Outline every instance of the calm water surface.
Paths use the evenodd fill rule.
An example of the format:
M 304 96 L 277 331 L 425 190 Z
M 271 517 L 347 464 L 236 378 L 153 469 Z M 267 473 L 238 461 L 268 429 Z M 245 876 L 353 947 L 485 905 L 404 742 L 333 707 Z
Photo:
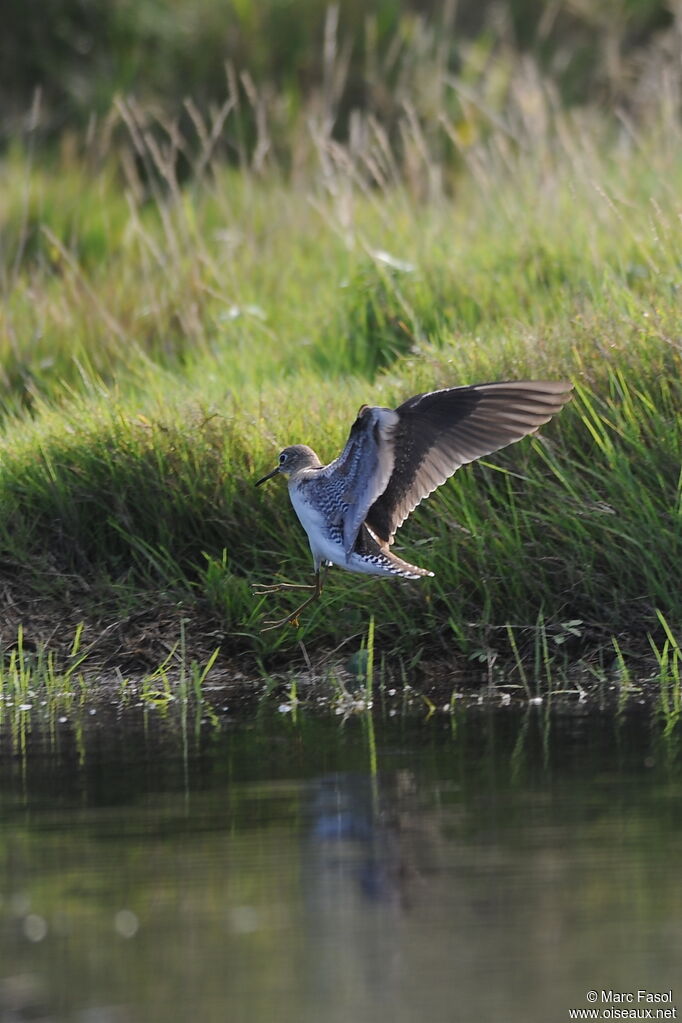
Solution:
M 549 1023 L 569 1020 L 569 1010 L 588 1007 L 587 990 L 673 992 L 671 1006 L 682 1010 L 682 739 L 646 710 L 624 714 L 508 707 L 500 709 L 469 708 L 450 718 L 376 720 L 270 715 L 239 722 L 218 717 L 198 728 L 156 711 L 103 712 L 35 726 L 23 735 L 6 722 L 0 729 L 0 1023 L 28 1020 L 126 1021 L 378 1021 Z

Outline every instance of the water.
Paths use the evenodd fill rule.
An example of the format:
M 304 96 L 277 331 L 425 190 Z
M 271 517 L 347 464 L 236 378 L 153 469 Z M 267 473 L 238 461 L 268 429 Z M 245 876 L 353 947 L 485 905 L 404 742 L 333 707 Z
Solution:
M 273 715 L 239 723 L 217 717 L 196 731 L 178 718 L 138 709 L 34 726 L 26 735 L 4 728 L 0 740 L 0 1022 L 30 1020 L 123 1021 L 368 1021 L 564 1022 L 573 1008 L 587 1008 L 586 992 L 615 992 L 672 992 L 672 1007 L 682 1006 L 682 779 L 679 735 L 665 736 L 656 716 L 644 710 L 627 714 L 504 708 L 468 708 L 452 718 L 369 720 Z

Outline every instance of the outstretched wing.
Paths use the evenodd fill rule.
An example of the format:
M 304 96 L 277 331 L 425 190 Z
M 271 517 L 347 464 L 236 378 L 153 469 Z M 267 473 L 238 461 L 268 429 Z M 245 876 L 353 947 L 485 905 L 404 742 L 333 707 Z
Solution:
M 521 439 L 549 421 L 571 397 L 571 384 L 564 382 L 538 381 L 492 383 L 446 389 L 413 396 L 396 409 L 397 422 L 392 428 L 387 442 L 393 462 L 391 474 L 367 511 L 366 524 L 381 543 L 391 544 L 396 531 L 418 504 L 463 465 Z
M 394 468 L 394 432 L 399 423 L 398 413 L 388 408 L 362 406 L 351 429 L 345 448 L 339 457 L 320 471 L 307 485 L 315 491 L 315 501 L 329 522 L 342 527 L 346 556 L 349 557 L 354 547 L 358 533 L 370 507 L 385 490 Z

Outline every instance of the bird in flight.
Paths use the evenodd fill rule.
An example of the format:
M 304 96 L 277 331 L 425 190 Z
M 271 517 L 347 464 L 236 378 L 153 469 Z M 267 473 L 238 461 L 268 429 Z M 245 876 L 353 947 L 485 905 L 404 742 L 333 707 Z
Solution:
M 323 571 L 333 564 L 352 572 L 417 579 L 434 573 L 404 561 L 390 550 L 396 532 L 415 507 L 461 467 L 527 436 L 549 421 L 571 398 L 572 385 L 563 381 L 507 381 L 448 388 L 415 395 L 394 409 L 362 405 L 342 453 L 326 466 L 307 445 L 295 444 L 282 450 L 276 467 L 256 482 L 257 487 L 280 473 L 288 478 L 289 498 L 308 537 L 314 564 L 313 585 L 280 583 L 253 587 L 259 595 L 289 590 L 306 590 L 311 595 L 294 611 L 280 620 L 266 622 L 264 632 L 291 623 L 297 626 L 300 613 L 321 595 L 324 582 Z

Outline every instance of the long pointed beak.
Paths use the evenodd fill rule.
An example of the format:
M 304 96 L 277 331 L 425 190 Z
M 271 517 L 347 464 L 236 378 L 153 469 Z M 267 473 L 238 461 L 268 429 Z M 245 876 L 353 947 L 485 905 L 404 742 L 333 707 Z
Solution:
M 278 466 L 267 474 L 258 480 L 255 484 L 255 486 L 259 486 L 263 483 L 272 478 L 279 473 L 279 466 Z

